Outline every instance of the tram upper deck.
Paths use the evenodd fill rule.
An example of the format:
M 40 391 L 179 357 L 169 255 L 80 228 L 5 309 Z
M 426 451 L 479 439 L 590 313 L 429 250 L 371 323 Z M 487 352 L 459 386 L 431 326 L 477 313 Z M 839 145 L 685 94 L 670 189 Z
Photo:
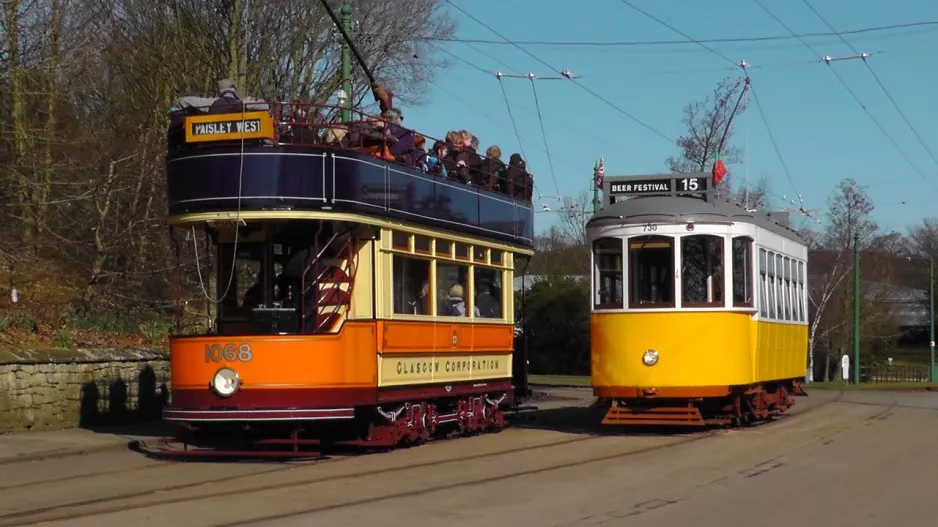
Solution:
M 282 218 L 331 218 L 366 223 L 400 221 L 491 240 L 530 250 L 533 246 L 533 208 L 530 200 L 533 180 L 524 168 L 464 151 L 461 164 L 451 151 L 464 149 L 453 145 L 445 159 L 429 159 L 435 151 L 423 149 L 433 139 L 396 125 L 392 135 L 385 120 L 352 110 L 350 120 L 333 119 L 342 109 L 326 105 L 247 101 L 234 112 L 189 105 L 173 112 L 168 133 L 167 182 L 169 223 L 178 224 L 238 217 L 247 221 Z M 404 149 L 394 147 L 403 138 L 414 145 Z

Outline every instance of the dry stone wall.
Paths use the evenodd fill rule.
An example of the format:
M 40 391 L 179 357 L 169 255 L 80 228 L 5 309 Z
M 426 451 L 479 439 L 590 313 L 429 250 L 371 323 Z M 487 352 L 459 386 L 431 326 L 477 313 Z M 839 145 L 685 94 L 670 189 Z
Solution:
M 158 419 L 169 398 L 170 378 L 168 352 L 164 350 L 138 349 L 78 349 L 74 350 L 28 350 L 0 351 L 0 433 L 34 430 L 62 429 L 79 426 L 92 427 Z

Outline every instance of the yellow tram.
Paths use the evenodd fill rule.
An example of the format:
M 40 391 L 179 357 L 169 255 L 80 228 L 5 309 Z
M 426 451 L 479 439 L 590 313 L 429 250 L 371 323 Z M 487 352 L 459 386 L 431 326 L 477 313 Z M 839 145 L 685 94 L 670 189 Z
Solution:
M 587 222 L 587 234 L 592 247 L 591 374 L 594 393 L 608 410 L 602 423 L 630 425 L 670 425 L 745 424 L 784 412 L 793 404 L 807 366 L 807 248 L 796 232 L 777 220 L 778 214 L 749 211 L 733 203 L 712 199 L 712 180 L 708 173 L 605 178 L 604 207 Z

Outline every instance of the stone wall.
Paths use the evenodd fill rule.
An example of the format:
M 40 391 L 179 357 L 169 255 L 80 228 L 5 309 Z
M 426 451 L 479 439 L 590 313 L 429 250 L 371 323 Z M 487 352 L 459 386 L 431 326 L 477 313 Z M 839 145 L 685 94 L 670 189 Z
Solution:
M 169 397 L 169 356 L 166 350 L 133 349 L 104 349 L 98 350 L 79 349 L 75 350 L 34 350 L 0 351 L 0 433 L 30 430 L 43 430 L 67 428 L 79 426 L 90 427 L 158 419 Z

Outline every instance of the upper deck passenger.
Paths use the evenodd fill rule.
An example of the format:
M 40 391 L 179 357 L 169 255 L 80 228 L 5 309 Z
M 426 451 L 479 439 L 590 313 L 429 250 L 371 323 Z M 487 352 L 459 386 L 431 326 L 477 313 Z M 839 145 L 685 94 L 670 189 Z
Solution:
M 209 113 L 215 114 L 222 113 L 226 113 L 241 112 L 244 106 L 237 94 L 234 82 L 230 79 L 224 79 L 217 82 L 218 94 L 218 98 L 209 106 Z

